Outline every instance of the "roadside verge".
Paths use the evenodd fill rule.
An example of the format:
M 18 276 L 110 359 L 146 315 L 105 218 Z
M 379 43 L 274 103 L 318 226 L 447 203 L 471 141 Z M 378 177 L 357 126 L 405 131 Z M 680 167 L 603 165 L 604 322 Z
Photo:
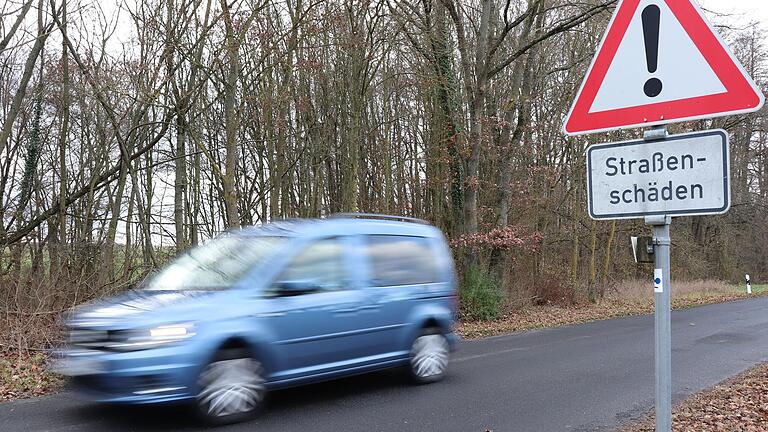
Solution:
M 768 364 L 763 364 L 723 382 L 710 389 L 691 396 L 684 401 L 673 407 L 673 432 L 695 432 L 762 432 L 768 430 Z M 619 428 L 618 432 L 651 432 L 655 431 L 654 418 L 652 412 L 639 422 Z
M 636 299 L 630 301 L 610 298 L 594 303 L 589 303 L 571 306 L 559 306 L 553 305 L 535 306 L 509 311 L 497 320 L 477 322 L 461 322 L 456 325 L 456 332 L 464 338 L 474 339 L 535 329 L 559 327 L 563 326 L 631 316 L 652 314 L 654 310 L 653 299 Z M 672 309 L 676 310 L 740 300 L 764 296 L 768 296 L 768 289 L 763 285 L 750 296 L 745 293 L 724 293 L 685 295 L 675 298 L 673 293 Z

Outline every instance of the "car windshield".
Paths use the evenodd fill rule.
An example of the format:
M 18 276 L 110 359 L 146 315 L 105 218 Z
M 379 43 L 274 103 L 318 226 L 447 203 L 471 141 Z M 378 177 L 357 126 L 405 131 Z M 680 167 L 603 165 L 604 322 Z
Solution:
M 177 258 L 146 281 L 141 288 L 149 290 L 219 290 L 229 288 L 242 278 L 246 273 L 264 260 L 274 249 L 285 241 L 285 237 L 256 237 L 228 236 L 218 238 L 190 250 Z

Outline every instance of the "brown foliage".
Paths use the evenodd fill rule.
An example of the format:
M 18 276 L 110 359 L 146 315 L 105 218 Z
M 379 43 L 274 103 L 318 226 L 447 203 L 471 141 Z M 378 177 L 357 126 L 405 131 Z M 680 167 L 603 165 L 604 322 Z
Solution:
M 537 251 L 541 238 L 541 234 L 537 232 L 530 233 L 526 227 L 520 226 L 508 226 L 501 228 L 495 228 L 486 232 L 461 235 L 451 241 L 451 246 L 455 248 L 467 248 L 471 249 L 486 248 L 511 249 L 514 248 L 524 251 Z
M 763 432 L 768 430 L 768 364 L 763 364 L 724 382 L 709 390 L 696 394 L 673 408 L 672 431 L 677 432 Z M 623 428 L 618 432 L 651 432 L 655 430 L 653 414 L 640 423 Z
M 23 352 L 13 353 L 0 350 L 0 402 L 10 400 L 46 395 L 58 390 L 62 383 L 62 377 L 47 371 L 48 357 L 42 353 L 31 353 Z

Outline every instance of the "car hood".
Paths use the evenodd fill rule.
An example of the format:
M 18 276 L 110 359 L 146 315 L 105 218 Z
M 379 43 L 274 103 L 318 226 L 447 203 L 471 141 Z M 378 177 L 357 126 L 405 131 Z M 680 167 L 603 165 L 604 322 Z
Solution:
M 103 300 L 75 309 L 70 316 L 69 326 L 108 327 L 119 323 L 123 323 L 150 316 L 155 312 L 162 310 L 162 316 L 167 317 L 181 310 L 188 310 L 192 305 L 192 300 L 211 295 L 213 291 L 193 291 L 131 290 L 119 296 Z

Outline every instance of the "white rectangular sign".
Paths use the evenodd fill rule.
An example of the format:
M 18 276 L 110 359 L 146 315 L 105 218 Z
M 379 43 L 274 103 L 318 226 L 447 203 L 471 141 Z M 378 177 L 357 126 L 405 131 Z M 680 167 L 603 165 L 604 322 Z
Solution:
M 688 134 L 676 135 L 653 141 L 642 140 L 594 145 L 587 151 L 588 173 L 588 200 L 590 217 L 598 220 L 627 219 L 658 215 L 679 216 L 722 214 L 730 208 L 730 172 L 728 135 L 723 129 Z
M 654 270 L 654 292 L 657 293 L 663 293 L 664 291 L 663 280 L 663 270 L 658 268 Z

